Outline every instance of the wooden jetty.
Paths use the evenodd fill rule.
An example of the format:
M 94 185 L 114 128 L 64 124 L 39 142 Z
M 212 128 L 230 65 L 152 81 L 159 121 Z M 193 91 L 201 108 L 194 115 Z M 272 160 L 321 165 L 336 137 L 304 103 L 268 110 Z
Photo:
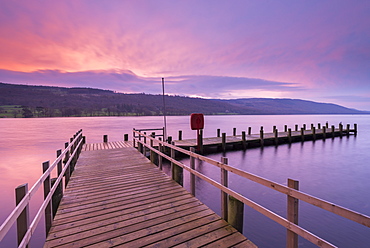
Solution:
M 211 137 L 203 138 L 202 132 L 200 132 L 200 136 L 196 139 L 189 139 L 183 140 L 181 130 L 179 133 L 179 139 L 172 142 L 177 146 L 188 150 L 192 147 L 197 148 L 200 153 L 217 151 L 221 151 L 241 149 L 245 149 L 253 147 L 261 147 L 269 145 L 276 145 L 297 142 L 347 136 L 353 134 L 357 134 L 357 125 L 355 124 L 352 130 L 348 124 L 345 129 L 341 123 L 337 128 L 323 125 L 324 126 L 319 125 L 316 129 L 312 124 L 310 129 L 306 129 L 306 124 L 298 131 L 298 125 L 295 126 L 295 130 L 293 131 L 285 125 L 284 130 L 279 132 L 275 125 L 273 128 L 273 132 L 265 132 L 262 126 L 259 133 L 253 134 L 251 132 L 251 128 L 248 128 L 248 133 L 244 131 L 239 135 L 236 134 L 236 130 L 234 127 L 232 136 L 226 136 L 226 132 L 221 134 L 220 129 L 217 130 L 217 137 Z
M 196 247 L 200 246 L 213 247 L 255 247 L 250 241 L 224 220 L 166 175 L 127 142 L 110 142 L 98 144 L 88 144 L 84 146 L 72 177 L 65 192 L 50 230 L 44 247 L 110 247 L 114 246 L 135 247 L 149 246 L 154 247 Z

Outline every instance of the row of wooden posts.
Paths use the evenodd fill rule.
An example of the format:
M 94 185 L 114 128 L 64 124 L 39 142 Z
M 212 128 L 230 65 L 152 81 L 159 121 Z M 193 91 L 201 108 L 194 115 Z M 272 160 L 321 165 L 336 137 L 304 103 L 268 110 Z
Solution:
M 65 142 L 65 150 L 60 149 L 56 151 L 57 160 L 57 178 L 51 178 L 50 161 L 42 163 L 43 174 L 36 184 L 42 181 L 44 193 L 44 204 L 50 192 L 54 185 L 58 180 L 59 177 L 64 177 L 64 188 L 63 185 L 63 180 L 59 179 L 59 182 L 54 192 L 51 197 L 51 201 L 46 202 L 46 206 L 44 211 L 45 215 L 45 221 L 46 237 L 50 229 L 58 207 L 63 196 L 63 190 L 67 185 L 74 170 L 78 158 L 82 148 L 82 144 L 85 143 L 85 137 L 82 136 L 82 130 L 79 130 L 70 140 L 70 142 Z M 24 239 L 27 232 L 29 232 L 30 228 L 37 228 L 34 226 L 30 226 L 29 215 L 29 203 L 28 203 L 21 212 L 16 220 L 17 224 L 17 237 L 18 245 L 24 244 Z M 30 192 L 28 189 L 28 183 L 16 187 L 15 191 L 16 199 L 16 205 L 18 206 Z M 25 243 L 27 246 L 30 237 L 26 237 L 28 241 Z M 46 179 L 42 180 L 43 176 Z M 63 170 L 65 171 L 62 176 Z M 69 145 L 73 142 L 73 145 Z M 32 231 L 30 235 L 34 232 Z

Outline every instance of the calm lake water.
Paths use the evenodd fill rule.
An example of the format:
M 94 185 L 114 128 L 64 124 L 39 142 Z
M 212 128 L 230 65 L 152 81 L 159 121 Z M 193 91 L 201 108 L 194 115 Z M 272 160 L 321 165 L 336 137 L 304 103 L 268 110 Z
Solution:
M 252 126 L 252 133 L 258 133 L 261 125 L 268 132 L 272 132 L 272 126 L 276 125 L 282 131 L 285 124 L 292 128 L 296 123 L 300 126 L 327 122 L 338 127 L 339 122 L 352 124 L 357 123 L 359 131 L 357 136 L 311 141 L 275 146 L 207 155 L 217 161 L 223 156 L 229 157 L 229 164 L 255 174 L 285 185 L 288 178 L 299 180 L 300 190 L 323 199 L 370 216 L 370 169 L 369 165 L 370 155 L 370 115 L 278 115 L 266 116 L 205 116 L 204 137 L 215 136 L 217 128 L 231 136 L 234 126 L 239 134 Z M 65 143 L 78 130 L 82 128 L 88 143 L 101 142 L 103 135 L 107 134 L 110 141 L 123 140 L 123 134 L 128 133 L 131 139 L 132 128 L 159 128 L 163 126 L 163 117 L 82 117 L 76 118 L 10 119 L 0 119 L 1 140 L 0 149 L 0 199 L 1 203 L 0 222 L 2 223 L 14 207 L 14 188 L 21 184 L 28 183 L 30 188 L 40 176 L 42 162 L 49 160 L 53 162 L 56 156 L 56 150 L 63 148 Z M 370 247 L 370 229 L 300 201 L 299 223 L 308 230 L 340 247 Z M 245 206 L 244 234 L 260 247 L 285 247 L 286 229 L 251 209 Z M 280 215 L 285 216 L 286 206 L 286 196 L 238 177 L 230 175 L 230 187 Z M 220 214 L 220 191 L 198 179 L 196 196 L 215 211 Z M 168 134 L 177 139 L 178 130 L 183 130 L 183 138 L 195 138 L 196 133 L 189 128 L 189 116 L 167 117 Z M 198 163 L 196 169 L 219 181 L 219 170 L 208 164 Z M 42 221 L 31 241 L 32 247 L 41 247 L 44 241 L 44 227 Z M 16 247 L 15 226 L 0 244 L 0 247 Z M 41 190 L 30 204 L 30 215 L 34 215 L 42 199 Z M 299 239 L 300 247 L 316 247 L 307 241 Z M 189 176 L 185 174 L 184 182 L 187 189 Z M 188 163 L 188 159 L 183 159 L 184 163 Z

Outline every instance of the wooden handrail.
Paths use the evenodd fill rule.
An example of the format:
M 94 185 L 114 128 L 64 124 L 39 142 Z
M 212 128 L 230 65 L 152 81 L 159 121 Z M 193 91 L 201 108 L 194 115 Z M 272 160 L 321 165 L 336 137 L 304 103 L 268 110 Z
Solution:
M 77 134 L 73 140 L 56 159 L 52 164 L 41 176 L 23 198 L 10 214 L 0 227 L 0 241 L 4 238 L 23 210 L 29 203 L 33 196 L 44 182 L 46 178 L 50 175 L 52 171 L 64 157 L 66 153 L 70 151 L 71 147 L 74 147 L 73 154 L 70 156 L 56 182 L 47 196 L 30 225 L 27 229 L 28 229 L 19 247 L 25 247 L 28 243 L 32 235 L 36 228 L 38 223 L 41 218 L 42 214 L 50 200 L 66 171 L 69 167 L 74 157 L 78 151 L 83 142 L 82 135 L 82 129 Z
M 312 205 L 316 206 L 343 217 L 356 222 L 365 226 L 370 227 L 370 217 L 324 200 L 310 195 L 275 182 L 253 174 L 244 171 L 223 163 L 178 147 L 162 141 L 156 140 L 161 146 L 165 146 L 169 148 L 198 159 L 243 177 L 247 179 L 265 186 L 287 195 L 306 202 Z M 179 166 L 216 187 L 266 216 L 293 232 L 315 244 L 321 247 L 335 247 L 334 245 L 316 236 L 308 231 L 254 202 L 208 177 L 192 169 L 188 166 L 178 161 L 159 151 L 153 147 L 140 140 L 136 139 L 137 142 L 140 143 L 152 151 L 165 158 L 171 162 Z M 151 140 L 154 140 L 154 138 L 134 130 L 132 131 Z

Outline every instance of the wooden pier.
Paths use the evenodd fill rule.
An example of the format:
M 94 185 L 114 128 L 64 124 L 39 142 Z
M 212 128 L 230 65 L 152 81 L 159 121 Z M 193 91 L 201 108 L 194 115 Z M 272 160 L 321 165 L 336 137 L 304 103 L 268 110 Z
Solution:
M 313 140 L 347 136 L 353 134 L 357 134 L 357 125 L 355 124 L 352 130 L 348 124 L 345 129 L 341 123 L 337 128 L 331 126 L 330 128 L 325 126 L 316 128 L 312 125 L 310 129 L 306 129 L 306 125 L 299 130 L 297 124 L 294 131 L 293 131 L 285 126 L 284 131 L 279 131 L 273 126 L 273 132 L 265 132 L 262 126 L 260 132 L 252 135 L 250 127 L 248 133 L 244 131 L 239 135 L 236 134 L 236 129 L 234 128 L 232 136 L 226 136 L 226 132 L 221 134 L 219 128 L 217 131 L 217 137 L 210 137 L 204 138 L 201 131 L 199 139 L 190 139 L 182 140 L 182 131 L 179 132 L 179 139 L 173 141 L 173 144 L 177 146 L 188 150 L 192 147 L 197 148 L 200 153 L 217 151 L 221 151 L 241 149 L 245 149 L 253 147 L 261 147 L 271 145 L 287 144 L 289 143 Z M 198 145 L 198 140 L 200 141 Z
M 114 246 L 135 247 L 149 246 L 154 247 L 197 247 L 201 246 L 210 247 L 256 247 L 250 241 L 229 224 L 160 170 L 127 142 L 109 142 L 96 144 L 85 144 L 55 217 L 44 247 L 110 247 Z

